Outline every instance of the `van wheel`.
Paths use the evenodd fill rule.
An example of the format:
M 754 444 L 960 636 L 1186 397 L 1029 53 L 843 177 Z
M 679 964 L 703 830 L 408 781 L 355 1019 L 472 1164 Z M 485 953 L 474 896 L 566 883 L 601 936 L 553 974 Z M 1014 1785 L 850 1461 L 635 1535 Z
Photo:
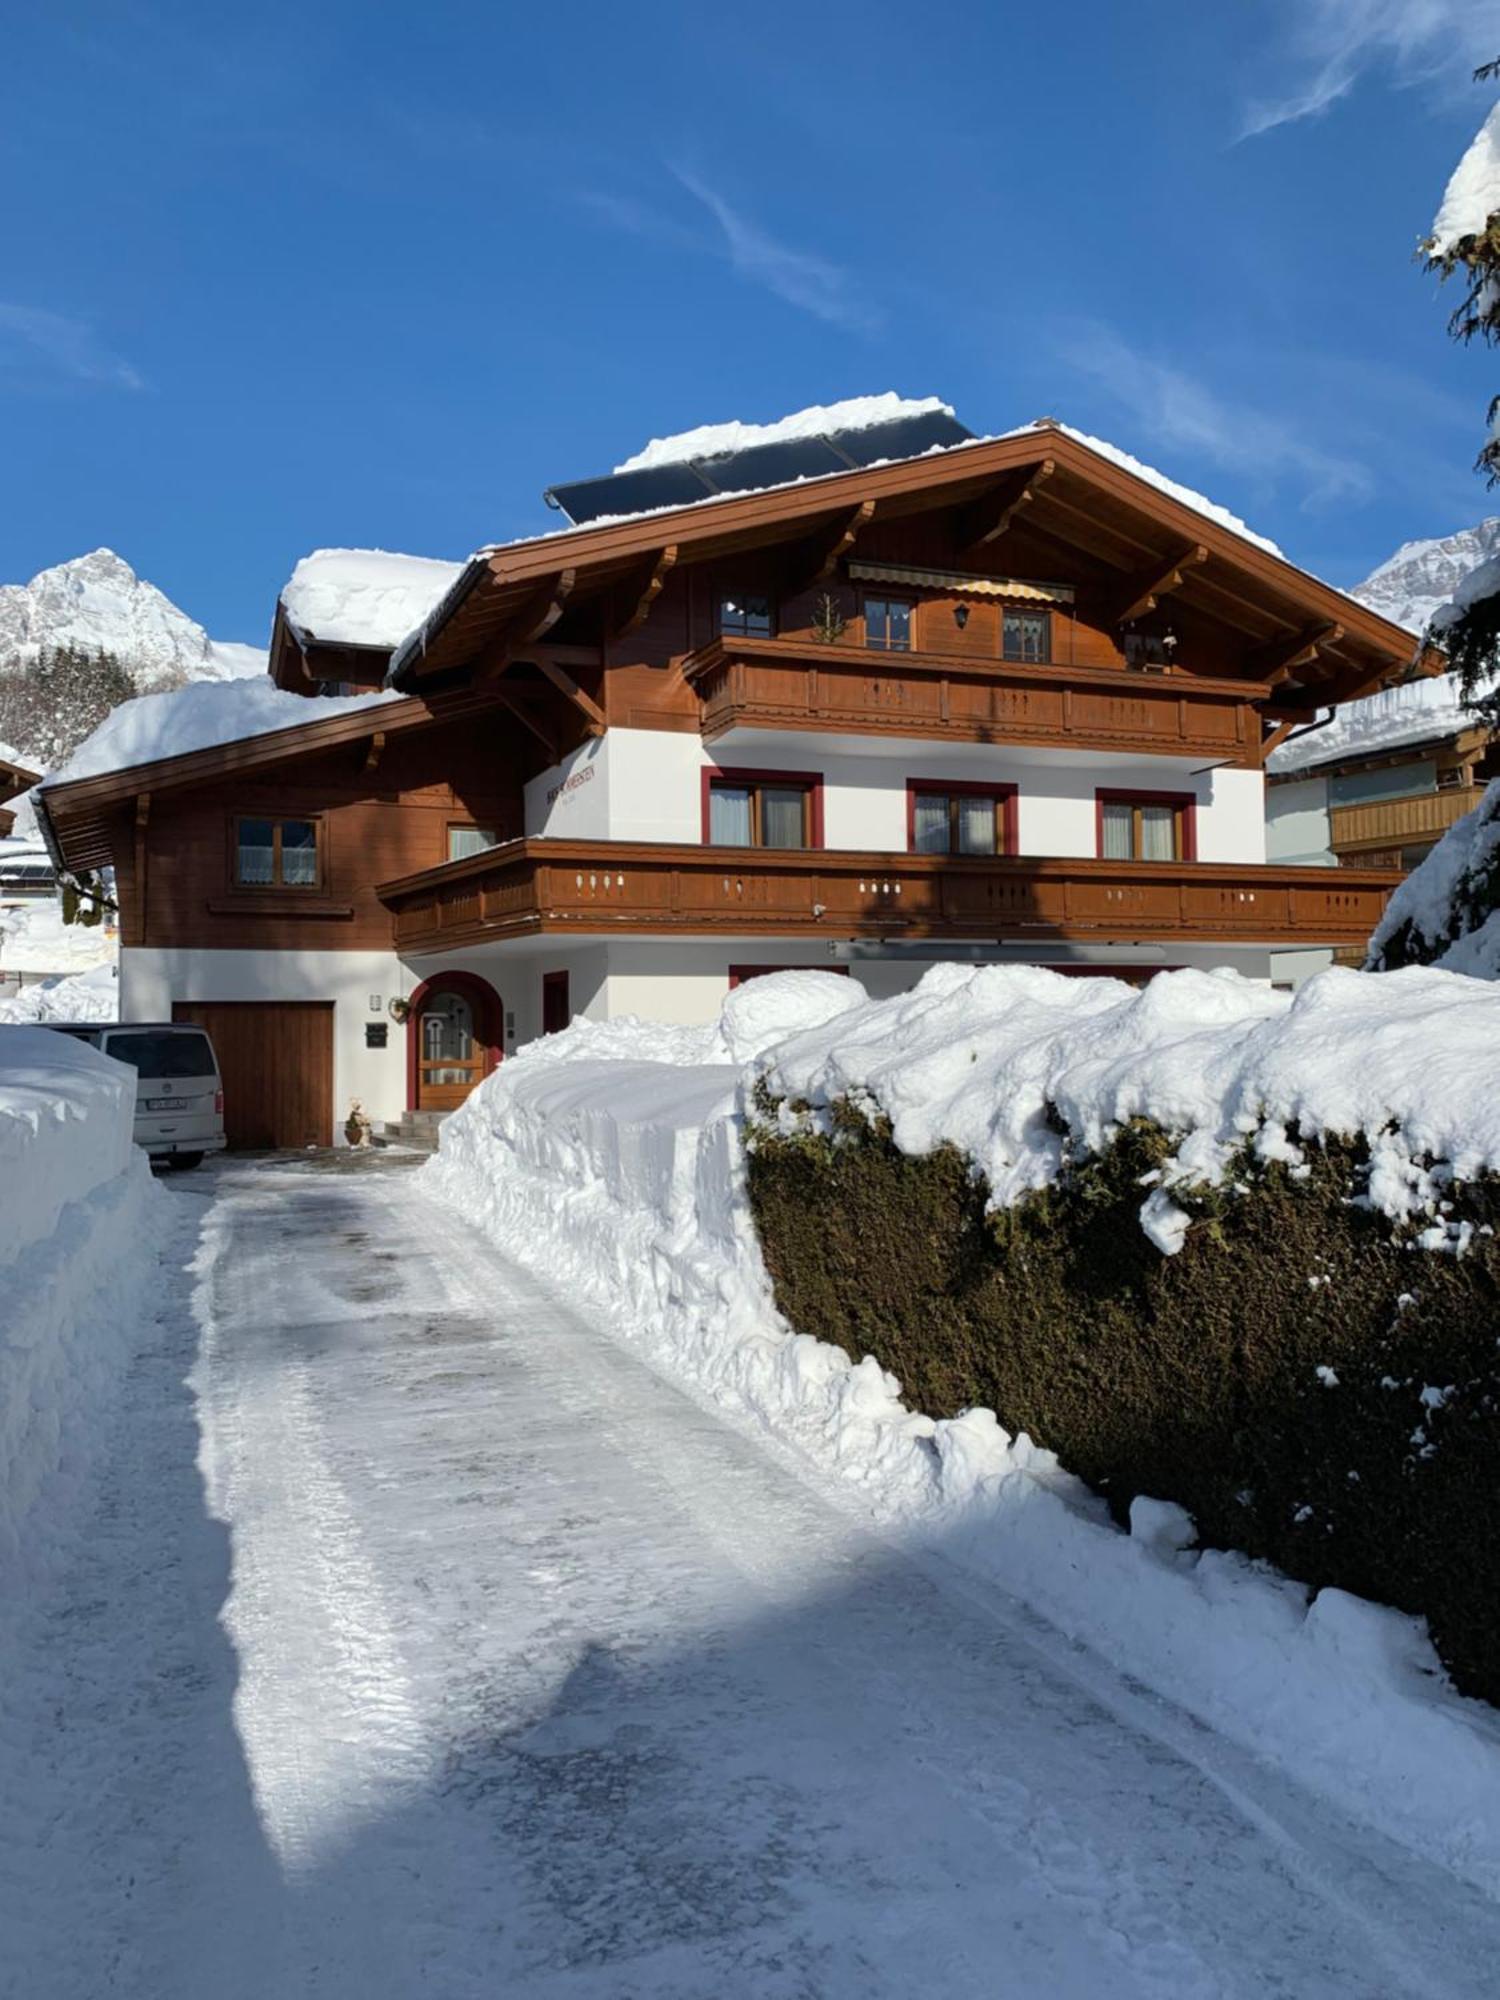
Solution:
M 205 1154 L 201 1152 L 186 1152 L 172 1155 L 171 1160 L 174 1167 L 184 1170 L 192 1169 L 201 1165 Z

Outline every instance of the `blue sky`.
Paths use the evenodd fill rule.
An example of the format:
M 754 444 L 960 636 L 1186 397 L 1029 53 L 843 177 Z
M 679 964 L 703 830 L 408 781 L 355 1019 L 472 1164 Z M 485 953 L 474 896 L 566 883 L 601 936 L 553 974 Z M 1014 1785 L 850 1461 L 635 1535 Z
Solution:
M 1500 48 L 1500 0 L 1078 0 L 1069 8 L 992 4 L 519 6 L 320 0 L 213 9 L 193 0 L 8 9 L 6 117 L 0 123 L 0 581 L 106 542 L 222 638 L 264 639 L 278 588 L 299 554 L 316 545 L 374 545 L 445 556 L 552 525 L 542 487 L 607 469 L 654 435 L 877 391 L 943 395 L 980 432 L 1051 414 L 1110 438 L 1233 507 L 1315 571 L 1351 583 L 1405 538 L 1450 531 L 1500 507 L 1470 470 L 1495 369 L 1445 339 L 1446 300 L 1411 260 L 1449 172 L 1491 100 L 1468 71 Z

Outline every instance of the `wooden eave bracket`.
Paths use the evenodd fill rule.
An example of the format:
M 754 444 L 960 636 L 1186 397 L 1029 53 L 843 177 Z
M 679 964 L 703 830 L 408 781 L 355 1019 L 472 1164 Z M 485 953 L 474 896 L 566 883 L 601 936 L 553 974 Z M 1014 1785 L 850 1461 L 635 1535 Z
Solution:
M 561 753 L 559 744 L 536 717 L 532 715 L 524 702 L 503 691 L 496 695 L 497 702 L 520 723 L 541 745 L 547 754 L 549 763 L 558 763 Z
M 378 767 L 386 745 L 386 733 L 382 730 L 376 730 L 370 737 L 362 767 L 363 774 L 373 773 Z
M 810 540 L 801 546 L 798 559 L 793 560 L 786 591 L 787 597 L 794 597 L 830 579 L 834 574 L 838 564 L 853 548 L 859 536 L 874 516 L 876 503 L 867 499 L 838 520 L 822 537 Z
M 1321 646 L 1337 644 L 1344 637 L 1344 627 L 1334 623 L 1324 623 L 1306 628 L 1294 637 L 1261 648 L 1247 657 L 1246 666 L 1252 677 L 1274 687 L 1289 678 L 1297 668 L 1315 663 Z
M 540 673 L 584 714 L 590 735 L 603 735 L 607 728 L 607 719 L 604 712 L 592 698 L 585 692 L 565 669 L 544 655 L 539 655 L 533 660 Z
M 1188 545 L 1162 563 L 1135 576 L 1122 592 L 1112 616 L 1113 624 L 1123 625 L 1150 612 L 1161 597 L 1181 587 L 1187 571 L 1208 561 L 1208 550 L 1203 544 Z
M 670 544 L 660 550 L 652 561 L 645 579 L 635 595 L 633 606 L 625 620 L 615 628 L 612 637 L 616 640 L 626 637 L 644 624 L 656 599 L 660 594 L 678 560 L 678 545 Z
M 1019 471 L 1000 483 L 991 493 L 965 508 L 960 518 L 955 539 L 960 555 L 970 557 L 979 554 L 1006 532 L 1019 512 L 1033 503 L 1040 488 L 1056 471 L 1056 462 L 1047 458 Z
M 474 680 L 475 686 L 484 685 L 502 676 L 517 656 L 517 649 L 534 644 L 545 636 L 560 619 L 577 580 L 577 569 L 569 566 L 550 578 L 527 600 L 509 626 L 482 654 Z

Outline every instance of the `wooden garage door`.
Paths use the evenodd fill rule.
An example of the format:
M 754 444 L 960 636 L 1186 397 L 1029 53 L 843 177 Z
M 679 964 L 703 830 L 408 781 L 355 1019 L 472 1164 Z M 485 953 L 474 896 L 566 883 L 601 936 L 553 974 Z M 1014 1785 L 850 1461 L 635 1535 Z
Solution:
M 235 1003 L 182 1001 L 173 1004 L 173 1020 L 196 1022 L 208 1031 L 218 1057 L 224 1090 L 226 1133 L 229 1148 L 243 1150 L 332 1144 L 333 1003 Z

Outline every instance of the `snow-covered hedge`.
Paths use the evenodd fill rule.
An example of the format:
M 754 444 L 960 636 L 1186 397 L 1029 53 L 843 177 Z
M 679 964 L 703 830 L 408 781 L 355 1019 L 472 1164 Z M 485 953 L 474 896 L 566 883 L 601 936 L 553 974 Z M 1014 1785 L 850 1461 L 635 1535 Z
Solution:
M 1493 1888 L 1500 1880 L 1500 1730 L 1493 1712 L 1448 1688 L 1419 1620 L 1326 1587 L 1315 1593 L 1236 1553 L 1194 1549 L 1192 1524 L 1176 1507 L 1140 1498 L 1123 1533 L 1102 1501 L 1025 1435 L 1009 1436 L 988 1408 L 944 1418 L 913 1411 L 887 1369 L 789 1325 L 777 1310 L 748 1201 L 743 1131 L 757 1091 L 786 1089 L 788 1143 L 818 1128 L 832 1135 L 851 1096 L 918 1159 L 953 1138 L 1022 1200 L 1066 1171 L 1061 1121 L 1107 1144 L 1117 1121 L 1150 1115 L 1189 1137 L 1176 1151 L 1201 1187 L 1216 1167 L 1232 1176 L 1237 1142 L 1289 1180 L 1310 1163 L 1301 1151 L 1313 1129 L 1369 1133 L 1382 1166 L 1381 1201 L 1448 1244 L 1443 1156 L 1476 1173 L 1495 1159 L 1500 994 L 1442 975 L 1326 975 L 1289 1002 L 1231 979 L 1167 974 L 1144 993 L 1023 970 L 936 968 L 913 996 L 869 1004 L 854 980 L 789 974 L 739 989 L 715 1030 L 580 1025 L 508 1061 L 449 1122 L 423 1181 L 707 1402 L 801 1452 L 814 1475 L 913 1549 L 979 1572 L 1136 1676 L 1389 1832 Z M 1189 1236 L 1198 1199 L 1181 1177 L 1174 1195 L 1143 1187 L 1127 1218 L 1136 1243 L 1169 1271 L 1186 1266 L 1150 1247 Z
M 87 1477 L 110 1391 L 153 1300 L 162 1199 L 144 1155 L 132 1145 L 136 1074 L 85 1045 L 41 1028 L 0 1027 L 0 1446 L 0 1578 L 18 1566 L 29 1572 L 45 1564 L 77 1484 Z
M 1369 970 L 1384 971 L 1417 964 L 1434 965 L 1482 979 L 1500 978 L 1500 780 L 1490 784 L 1478 806 L 1453 825 L 1420 864 L 1397 888 L 1370 942 L 1366 963 Z

